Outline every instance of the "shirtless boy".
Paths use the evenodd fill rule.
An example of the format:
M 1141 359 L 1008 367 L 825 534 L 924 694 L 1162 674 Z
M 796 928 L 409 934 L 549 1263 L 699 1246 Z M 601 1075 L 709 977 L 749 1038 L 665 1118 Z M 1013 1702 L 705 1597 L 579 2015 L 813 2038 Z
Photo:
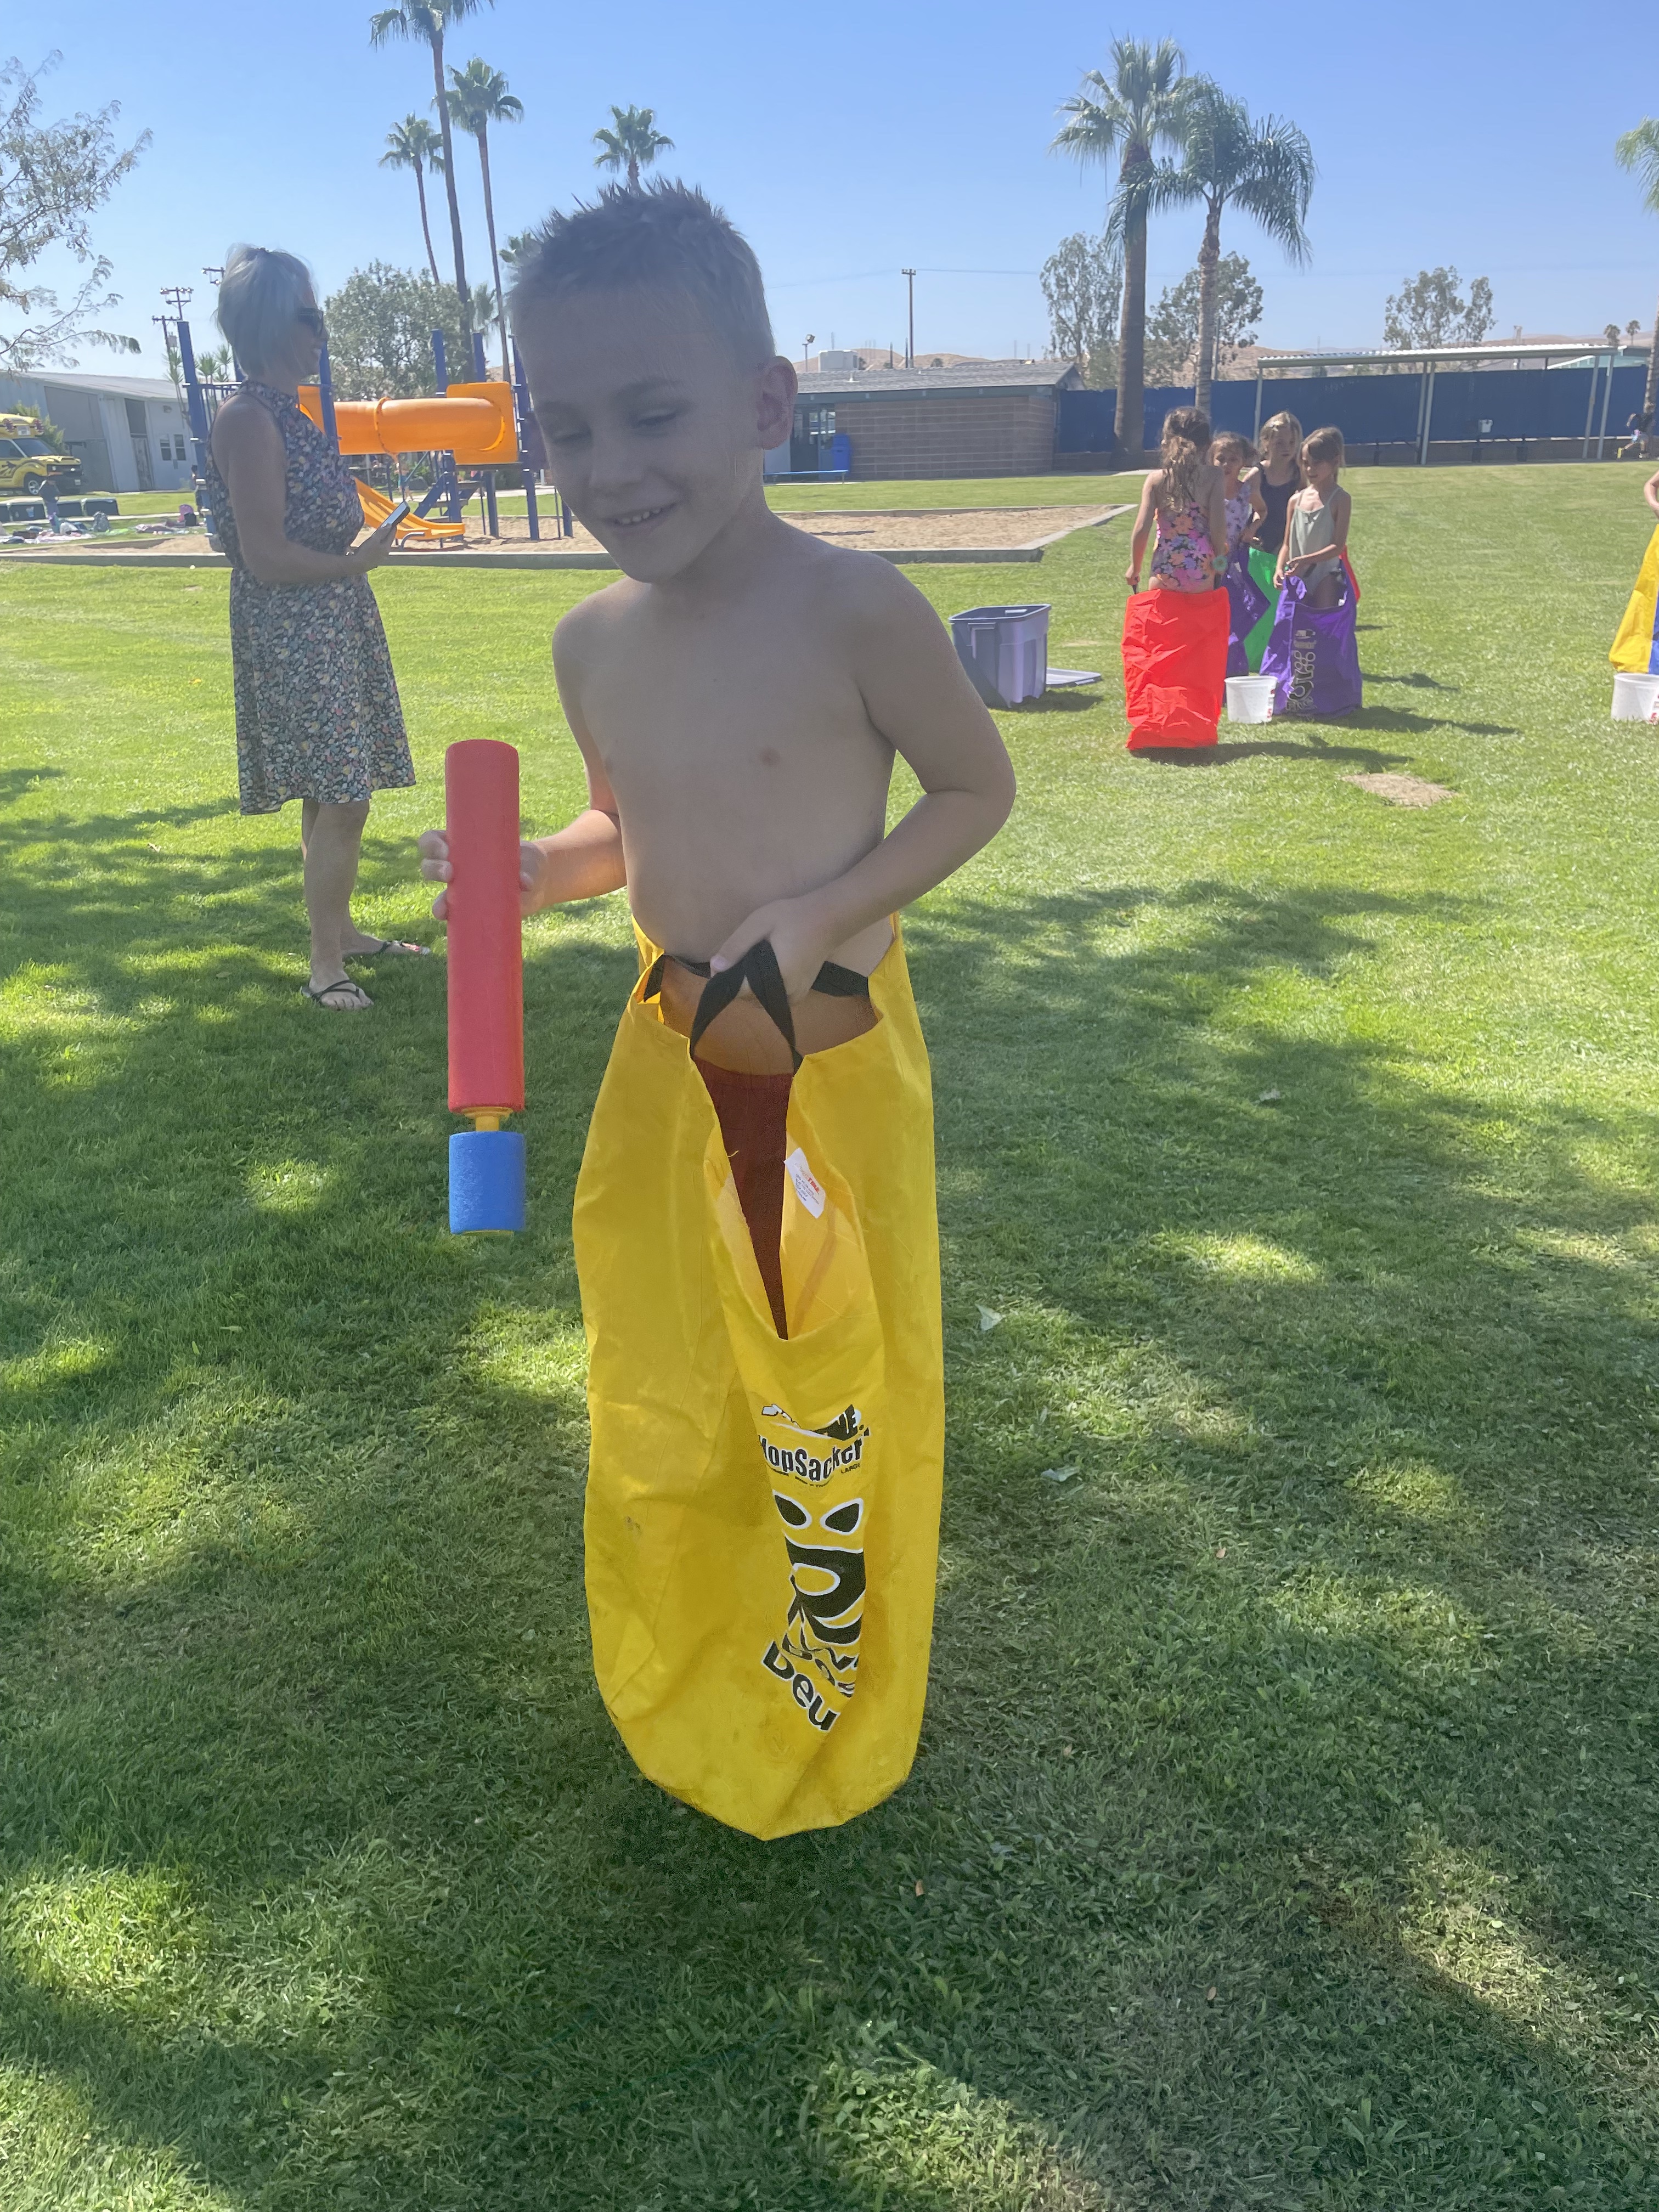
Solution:
M 520 848 L 524 912 L 625 888 L 649 969 L 625 1016 L 592 1131 L 576 1206 L 595 1425 L 587 1525 L 590 1600 L 602 1688 L 636 1756 L 647 1764 L 603 1660 L 594 1559 L 617 1516 L 595 1504 L 611 1475 L 594 1382 L 633 1326 L 596 1289 L 604 1207 L 588 1185 L 646 1109 L 630 1105 L 623 1051 L 635 1028 L 659 1024 L 690 1038 L 708 979 L 740 967 L 744 986 L 696 1040 L 696 1083 L 675 1095 L 673 1127 L 696 1112 L 721 1134 L 779 1339 L 790 1335 L 777 1251 L 792 1078 L 801 1054 L 815 1085 L 853 1080 L 836 1050 L 886 1020 L 915 1022 L 891 917 L 963 865 L 1003 824 L 1015 793 L 1006 749 L 930 605 L 891 564 L 797 531 L 767 507 L 762 457 L 790 436 L 797 385 L 792 364 L 777 355 L 753 253 L 699 192 L 666 184 L 604 192 L 597 205 L 550 218 L 519 268 L 512 317 L 559 492 L 624 572 L 563 617 L 552 641 L 559 694 L 586 768 L 590 804 L 571 823 Z M 669 1431 L 628 1480 L 671 1490 L 699 1470 L 678 1468 Z M 914 771 L 923 796 L 890 832 L 884 826 L 895 754 Z M 677 1223 L 702 1203 L 702 1162 L 660 1196 Z M 912 1106 L 865 1091 L 878 1183 L 878 1125 Z M 422 874 L 441 883 L 450 873 L 443 837 L 422 837 Z M 794 1039 L 754 995 L 772 985 L 774 959 Z M 660 1159 L 641 1136 L 638 1176 L 660 1172 Z M 876 1188 L 854 1194 L 875 1219 L 890 1196 Z M 696 1799 L 659 1761 L 647 1771 Z M 659 1358 L 643 1333 L 630 1358 Z M 660 1270 L 642 1248 L 641 1279 Z M 584 1207 L 593 1231 L 583 1261 Z

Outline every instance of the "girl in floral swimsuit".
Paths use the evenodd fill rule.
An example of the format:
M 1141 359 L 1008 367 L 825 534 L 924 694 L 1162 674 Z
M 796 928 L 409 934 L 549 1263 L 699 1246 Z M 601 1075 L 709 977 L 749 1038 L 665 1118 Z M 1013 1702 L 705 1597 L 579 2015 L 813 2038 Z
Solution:
M 1133 532 L 1127 582 L 1137 592 L 1147 541 L 1156 526 L 1150 587 L 1194 593 L 1211 590 L 1224 580 L 1226 565 L 1227 526 L 1224 503 L 1222 471 L 1207 459 L 1212 441 L 1209 420 L 1195 408 L 1173 410 L 1164 419 L 1160 456 L 1163 466 L 1147 475 Z

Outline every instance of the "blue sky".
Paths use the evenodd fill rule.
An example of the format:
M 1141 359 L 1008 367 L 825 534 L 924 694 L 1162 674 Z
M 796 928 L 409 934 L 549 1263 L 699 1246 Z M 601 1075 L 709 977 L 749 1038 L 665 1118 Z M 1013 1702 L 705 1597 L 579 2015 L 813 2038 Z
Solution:
M 1310 216 L 1312 267 L 1296 273 L 1239 218 L 1223 242 L 1249 254 L 1267 292 L 1262 337 L 1281 346 L 1378 343 L 1383 298 L 1406 274 L 1443 262 L 1492 279 L 1500 331 L 1597 331 L 1608 319 L 1650 321 L 1659 280 L 1659 226 L 1611 158 L 1613 137 L 1659 106 L 1659 86 L 1624 66 L 1612 18 L 1596 38 L 1572 34 L 1565 11 L 1528 0 L 1273 10 L 1194 0 L 1169 11 L 1108 14 L 1071 0 L 1023 9 L 999 0 L 854 0 L 798 13 L 748 0 L 713 7 L 650 0 L 614 9 L 498 0 L 455 33 L 453 58 L 483 53 L 525 101 L 527 118 L 493 143 L 498 222 L 505 233 L 594 185 L 590 136 L 612 102 L 651 105 L 678 147 L 665 166 L 708 188 L 752 240 L 768 277 L 781 347 L 904 340 L 902 264 L 918 264 L 918 347 L 1000 354 L 1042 345 L 1046 327 L 1035 270 L 1062 235 L 1099 222 L 1103 179 L 1046 153 L 1056 109 L 1115 31 L 1181 39 L 1189 61 L 1262 111 L 1289 115 L 1308 132 L 1321 168 Z M 388 125 L 431 97 L 423 52 L 368 47 L 368 6 L 141 11 L 106 0 L 55 0 L 51 35 L 64 60 L 46 87 L 50 113 L 120 99 L 125 126 L 154 131 L 154 145 L 96 224 L 125 301 L 118 322 L 149 341 L 148 366 L 161 367 L 149 321 L 163 283 L 192 282 L 205 320 L 202 270 L 237 239 L 288 246 L 312 262 L 325 291 L 371 258 L 417 266 L 422 257 L 411 180 L 376 167 Z M 1198 223 L 1183 215 L 1159 222 L 1151 244 L 1152 291 L 1192 265 Z M 460 172 L 471 275 L 487 273 L 477 164 L 464 141 Z

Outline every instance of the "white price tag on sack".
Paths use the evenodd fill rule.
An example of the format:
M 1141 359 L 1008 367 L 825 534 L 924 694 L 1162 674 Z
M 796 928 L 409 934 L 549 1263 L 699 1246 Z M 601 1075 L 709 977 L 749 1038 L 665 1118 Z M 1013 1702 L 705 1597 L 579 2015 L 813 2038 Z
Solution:
M 822 1217 L 826 1201 L 826 1192 L 811 1170 L 802 1149 L 798 1147 L 786 1158 L 785 1167 L 793 1184 L 799 1201 L 815 1218 Z

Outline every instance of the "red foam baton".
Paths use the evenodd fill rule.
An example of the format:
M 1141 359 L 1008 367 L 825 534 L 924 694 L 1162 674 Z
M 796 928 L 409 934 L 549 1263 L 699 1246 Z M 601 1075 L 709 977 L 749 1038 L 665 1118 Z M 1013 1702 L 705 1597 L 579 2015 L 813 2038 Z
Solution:
M 445 754 L 446 829 L 452 875 L 447 894 L 448 1101 L 451 1111 L 471 1114 L 522 1110 L 525 1103 L 520 865 L 519 757 L 514 746 L 495 740 L 474 739 L 452 744 Z

